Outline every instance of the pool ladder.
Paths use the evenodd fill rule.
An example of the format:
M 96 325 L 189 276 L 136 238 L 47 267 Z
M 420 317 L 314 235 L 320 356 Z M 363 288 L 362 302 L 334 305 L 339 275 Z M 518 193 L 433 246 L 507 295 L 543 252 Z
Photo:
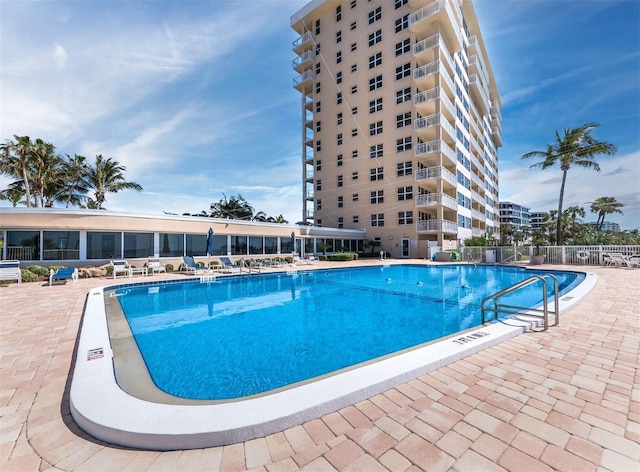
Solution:
M 493 319 L 497 319 L 498 313 L 515 314 L 526 314 L 527 316 L 542 317 L 545 331 L 549 328 L 549 313 L 555 316 L 555 325 L 559 325 L 559 288 L 557 278 L 551 274 L 544 274 L 540 275 L 535 275 L 483 299 L 481 306 L 482 324 L 489 320 L 485 317 L 485 312 L 488 311 L 495 313 Z M 532 284 L 541 281 L 543 293 L 543 305 L 542 309 L 534 309 L 526 307 L 511 305 L 499 304 L 499 299 L 504 296 Z M 547 278 L 551 279 L 553 283 L 554 293 L 554 310 L 550 311 L 548 305 Z M 487 307 L 486 304 L 493 300 L 493 307 Z M 531 312 L 543 313 L 540 315 L 531 314 Z

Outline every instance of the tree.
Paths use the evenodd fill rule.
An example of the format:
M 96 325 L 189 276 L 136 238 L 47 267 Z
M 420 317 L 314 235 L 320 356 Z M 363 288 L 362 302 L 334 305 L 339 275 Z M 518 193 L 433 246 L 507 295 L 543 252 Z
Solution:
M 623 214 L 623 212 L 619 209 L 625 206 L 625 204 L 616 201 L 615 197 L 605 197 L 598 197 L 594 202 L 587 202 L 591 204 L 590 212 L 598 213 L 598 218 L 596 224 L 596 230 L 601 231 L 603 227 L 604 223 L 605 217 L 608 214 L 618 213 Z
M 138 184 L 134 182 L 126 182 L 124 175 L 126 168 L 117 161 L 107 158 L 106 159 L 101 155 L 96 155 L 96 159 L 94 164 L 90 166 L 87 175 L 87 180 L 88 188 L 94 191 L 95 204 L 98 209 L 103 209 L 102 205 L 106 200 L 106 193 L 116 193 L 122 190 L 129 189 L 138 191 L 142 191 L 142 187 Z
M 67 184 L 65 187 L 66 199 L 66 207 L 68 208 L 70 204 L 74 204 L 79 205 L 85 197 L 85 196 L 88 191 L 88 184 L 87 179 L 90 169 L 86 161 L 86 157 L 75 154 L 73 158 L 66 154 L 67 159 L 64 165 L 64 171 Z
M 211 210 L 211 217 L 216 218 L 234 219 L 243 220 L 252 220 L 254 213 L 254 208 L 239 194 L 236 196 L 232 196 L 228 199 L 223 192 L 223 198 L 217 203 L 212 203 L 210 208 Z
M 543 159 L 530 167 L 538 167 L 543 170 L 559 164 L 562 174 L 562 179 L 558 204 L 556 230 L 556 245 L 562 245 L 562 230 L 561 219 L 563 215 L 563 202 L 567 173 L 571 166 L 575 165 L 585 168 L 592 169 L 599 172 L 600 168 L 594 157 L 601 154 L 612 155 L 617 151 L 616 147 L 610 143 L 597 141 L 590 133 L 599 125 L 591 123 L 577 128 L 566 128 L 562 137 L 556 130 L 554 143 L 547 146 L 546 151 L 532 151 L 523 155 L 523 159 L 535 157 Z
M 23 183 L 23 189 L 25 196 L 25 202 L 27 207 L 31 207 L 30 174 L 32 162 L 36 159 L 35 149 L 35 145 L 31 140 L 29 136 L 21 136 L 14 135 L 15 141 L 7 140 L 4 144 L 0 146 L 0 152 L 2 152 L 0 163 L 0 172 L 6 175 L 10 175 L 21 179 Z

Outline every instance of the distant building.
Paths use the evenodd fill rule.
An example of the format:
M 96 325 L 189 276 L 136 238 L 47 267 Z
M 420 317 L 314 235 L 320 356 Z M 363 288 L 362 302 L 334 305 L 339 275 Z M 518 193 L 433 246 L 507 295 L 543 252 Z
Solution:
M 312 0 L 291 17 L 291 26 L 300 36 L 293 42 L 295 79 L 294 86 L 301 94 L 303 219 L 316 225 L 340 228 L 364 228 L 368 237 L 381 242 L 394 257 L 425 257 L 429 246 L 452 247 L 461 239 L 499 232 L 498 183 L 498 149 L 501 145 L 501 100 L 475 12 L 471 0 Z
M 542 226 L 548 217 L 548 213 L 544 212 L 530 212 L 530 224 L 532 231 L 534 231 L 542 228 Z
M 605 231 L 620 231 L 620 226 L 618 223 L 605 221 L 603 224 L 602 230 Z M 597 223 L 593 222 L 591 222 L 586 224 L 595 228 Z
M 530 209 L 512 202 L 499 202 L 500 222 L 502 224 L 509 224 L 513 226 L 515 230 L 521 230 L 523 226 L 531 228 L 530 213 Z

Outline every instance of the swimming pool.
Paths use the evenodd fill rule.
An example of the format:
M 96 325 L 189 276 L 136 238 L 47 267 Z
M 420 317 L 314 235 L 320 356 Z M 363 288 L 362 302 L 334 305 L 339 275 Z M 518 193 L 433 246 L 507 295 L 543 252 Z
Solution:
M 480 305 L 483 298 L 540 272 L 511 267 L 457 265 L 447 266 L 394 265 L 395 266 L 326 270 L 255 277 L 222 278 L 212 283 L 166 284 L 153 287 L 130 287 L 107 293 L 116 295 L 153 382 L 164 392 L 182 398 L 206 400 L 227 400 L 263 393 L 302 382 L 481 325 Z M 509 303 L 530 307 L 538 306 L 542 301 L 540 286 L 533 285 L 505 299 Z M 561 294 L 578 285 L 585 275 L 572 272 L 557 274 Z
M 88 296 L 71 389 L 71 412 L 78 425 L 96 437 L 118 444 L 149 449 L 185 449 L 227 444 L 263 436 L 320 416 L 369 397 L 527 330 L 532 324 L 514 319 L 479 327 L 479 301 L 483 296 L 480 286 L 492 293 L 499 289 L 495 271 L 484 271 L 481 267 L 445 265 L 386 267 L 380 265 L 352 272 L 328 271 L 235 278 L 208 284 L 179 281 L 172 284 L 147 283 L 96 289 Z M 180 391 L 162 392 L 153 385 L 163 383 L 162 374 L 139 367 L 163 362 L 144 357 L 145 344 L 167 346 L 165 337 L 142 339 L 151 333 L 162 332 L 167 325 L 187 333 L 187 342 L 170 347 L 163 360 L 189 365 L 186 376 L 208 385 L 208 378 L 229 378 L 229 371 L 223 376 L 202 369 L 222 356 L 211 347 L 219 343 L 225 353 L 232 347 L 221 335 L 214 342 L 196 340 L 193 334 L 210 324 L 218 326 L 213 330 L 227 334 L 231 320 L 246 318 L 243 339 L 269 339 L 264 326 L 286 324 L 288 340 L 276 367 L 262 355 L 250 370 L 249 382 L 224 393 L 203 397 L 199 393 Z M 358 355 L 336 366 L 256 389 L 256 375 L 283 369 L 284 364 L 313 364 L 324 364 L 324 360 L 310 362 L 310 356 L 324 356 L 333 351 L 358 351 Z M 443 314 L 432 315 L 435 304 L 449 312 L 462 311 L 432 331 L 444 341 L 431 342 L 427 339 L 411 339 L 404 344 L 388 347 L 386 338 L 395 338 L 394 320 L 412 332 L 429 330 Z M 586 274 L 560 284 L 569 291 L 560 298 L 561 312 L 571 307 L 595 285 L 595 274 Z M 303 327 L 325 332 L 329 315 L 337 326 L 349 326 L 346 337 L 335 343 L 325 336 L 317 346 L 298 334 Z M 400 314 L 381 320 L 367 342 L 360 342 L 364 328 L 347 320 L 375 308 L 384 315 Z M 123 315 L 108 322 L 106 304 L 121 307 L 139 304 L 143 309 L 127 323 Z M 158 311 L 171 298 L 183 300 L 183 309 L 173 308 L 169 317 Z M 191 344 L 201 344 L 209 350 L 204 363 L 195 362 Z M 284 307 L 298 304 L 308 316 L 286 317 Z M 361 346 L 384 345 L 386 351 L 361 356 Z M 236 375 L 245 369 L 244 356 L 231 372 Z M 361 290 L 370 301 L 365 304 L 353 295 Z M 114 366 L 125 371 L 115 383 Z M 436 290 L 431 277 L 438 277 L 443 287 Z M 281 318 L 265 322 L 270 311 Z M 135 393 L 121 387 L 125 384 L 139 389 Z M 516 270 L 514 274 L 532 275 L 532 271 Z M 322 285 L 329 291 L 323 297 L 318 293 Z M 251 348 L 263 354 L 264 345 Z M 419 315 L 409 314 L 417 305 Z M 397 298 L 392 302 L 385 301 L 388 296 Z M 140 331 L 135 343 L 133 331 Z M 163 369 L 174 374 L 177 368 Z M 234 342 L 245 347 L 248 342 Z

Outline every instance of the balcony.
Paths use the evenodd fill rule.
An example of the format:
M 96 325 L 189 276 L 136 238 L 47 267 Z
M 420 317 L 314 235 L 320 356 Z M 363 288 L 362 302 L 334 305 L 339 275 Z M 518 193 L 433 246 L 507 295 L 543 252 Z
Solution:
M 446 83 L 452 93 L 455 91 L 455 86 L 453 81 L 446 68 L 441 67 L 441 61 L 437 60 L 416 68 L 413 72 L 413 80 L 418 86 L 424 89 L 428 89 L 442 84 L 435 79 L 439 77 Z
M 294 77 L 293 82 L 294 86 L 297 90 L 302 91 L 306 88 L 311 86 L 315 79 L 315 74 L 313 70 L 308 70 L 303 73 L 298 76 L 299 77 Z
M 441 179 L 446 182 L 450 183 L 453 187 L 457 187 L 457 179 L 454 174 L 444 167 L 440 166 L 433 167 L 416 169 L 415 174 L 415 181 L 418 183 L 422 182 L 435 181 Z
M 496 147 L 502 147 L 501 131 L 500 129 L 496 127 L 492 127 L 492 136 L 493 142 Z
M 432 193 L 428 194 L 418 195 L 416 198 L 416 207 L 425 207 L 442 206 L 446 207 L 450 209 L 457 210 L 458 204 L 455 198 L 443 193 Z
M 409 21 L 411 31 L 419 37 L 428 33 L 436 22 L 441 28 L 440 33 L 444 35 L 447 42 L 451 47 L 454 52 L 460 51 L 465 43 L 461 30 L 461 21 L 448 0 L 436 0 L 431 3 L 421 8 L 410 15 Z
M 475 96 L 474 102 L 479 108 L 480 113 L 482 116 L 486 115 L 489 111 L 489 98 L 487 94 L 485 86 L 480 76 L 476 74 L 471 74 L 469 77 L 470 90 Z
M 424 143 L 420 143 L 416 144 L 414 153 L 415 157 L 425 157 L 431 155 L 440 154 L 443 156 L 448 158 L 453 165 L 456 165 L 457 161 L 456 155 L 455 151 L 450 148 L 443 140 L 434 140 Z
M 298 38 L 293 41 L 292 47 L 293 51 L 299 54 L 308 49 L 311 49 L 313 45 L 313 37 L 311 33 L 307 31 Z
M 312 67 L 315 56 L 314 52 L 310 50 L 307 50 L 293 60 L 292 63 L 293 67 L 296 71 L 301 73 L 306 68 Z
M 436 34 L 415 44 L 413 50 L 413 55 L 417 60 L 417 64 L 423 64 L 426 62 L 431 62 L 437 59 L 443 60 L 448 67 L 450 73 L 453 74 L 455 70 L 454 60 L 440 34 Z M 431 55 L 427 53 L 432 52 Z
M 458 226 L 456 222 L 451 221 L 442 219 L 443 220 L 425 220 L 417 222 L 416 231 L 424 233 L 450 233 L 457 234 L 458 230 Z
M 473 209 L 471 210 L 472 216 L 472 218 L 479 221 L 484 222 L 486 221 L 486 215 L 483 213 L 479 211 Z
M 452 125 L 439 112 L 434 114 L 416 119 L 414 126 L 416 132 L 422 132 L 423 138 L 427 135 L 426 130 L 431 129 L 437 129 L 438 126 L 447 133 L 450 139 L 447 141 L 455 143 L 456 139 L 456 132 Z M 432 134 L 431 139 L 438 137 Z
M 435 87 L 426 91 L 420 92 L 414 95 L 414 104 L 420 114 L 427 115 L 440 111 L 441 113 L 446 112 L 445 116 L 449 119 L 454 120 L 456 116 L 456 111 L 454 106 L 446 94 L 444 89 L 440 87 Z M 437 106 L 438 100 L 440 104 L 439 110 Z

